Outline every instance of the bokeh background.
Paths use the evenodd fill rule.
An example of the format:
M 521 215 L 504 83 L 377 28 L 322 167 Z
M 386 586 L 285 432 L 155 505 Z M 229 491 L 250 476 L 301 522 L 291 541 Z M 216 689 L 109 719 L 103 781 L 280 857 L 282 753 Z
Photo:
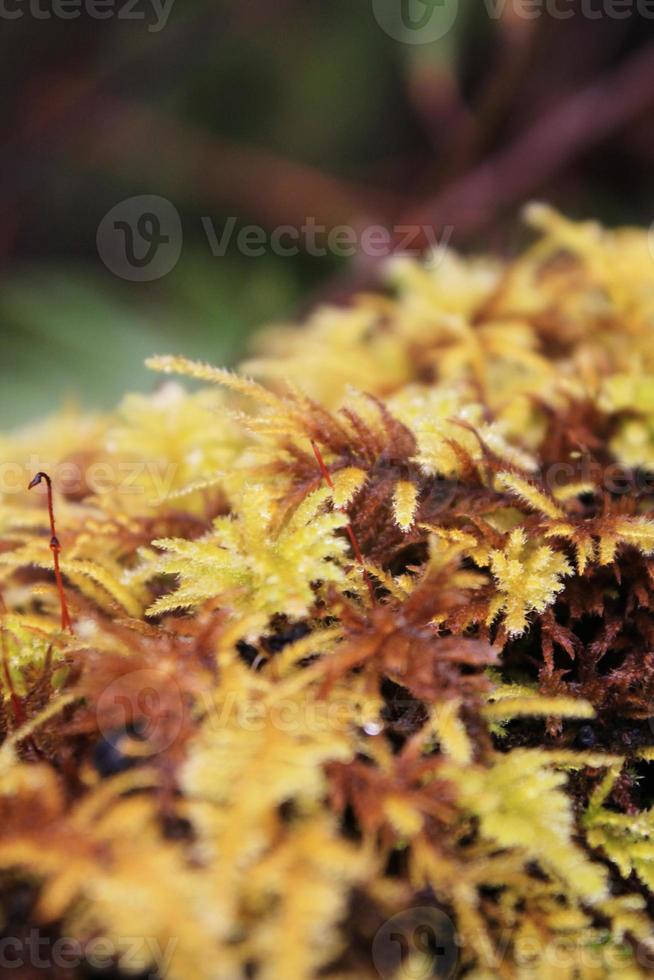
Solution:
M 443 36 L 422 42 L 383 28 L 402 0 L 176 0 L 161 30 L 149 0 L 139 0 L 133 9 L 143 20 L 118 15 L 126 0 L 117 0 L 111 17 L 61 19 L 48 0 L 3 0 L 0 16 L 1 107 L 0 162 L 0 416 L 2 429 L 50 411 L 72 396 L 89 405 L 108 406 L 128 388 L 147 390 L 155 383 L 141 363 L 151 352 L 175 352 L 231 364 L 245 352 L 253 327 L 301 317 L 319 301 L 345 302 L 352 291 L 377 284 L 381 263 L 368 257 L 243 255 L 234 243 L 221 258 L 212 255 L 201 218 L 208 218 L 218 230 L 229 217 L 270 231 L 282 224 L 301 225 L 308 216 L 325 226 L 416 223 L 451 228 L 452 243 L 462 249 L 514 252 L 523 242 L 519 210 L 528 199 L 547 199 L 575 216 L 595 216 L 609 223 L 649 224 L 654 216 L 654 5 L 646 0 L 544 0 L 540 10 L 524 0 L 443 0 L 433 15 L 453 21 Z M 103 216 L 120 201 L 146 193 L 170 199 L 181 216 L 184 238 L 180 259 L 169 274 L 153 282 L 129 282 L 111 273 L 98 254 L 96 234 Z M 427 0 L 412 0 L 416 17 Z

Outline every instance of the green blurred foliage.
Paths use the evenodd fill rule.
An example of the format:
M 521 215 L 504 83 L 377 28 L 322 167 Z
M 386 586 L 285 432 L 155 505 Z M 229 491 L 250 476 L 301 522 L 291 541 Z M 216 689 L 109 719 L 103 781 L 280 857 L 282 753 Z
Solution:
M 50 156 L 32 143 L 17 152 L 23 175 L 15 177 L 17 213 L 3 216 L 19 226 L 0 281 L 0 333 L 2 340 L 0 411 L 4 426 L 54 409 L 64 398 L 75 397 L 90 405 L 108 406 L 128 388 L 146 389 L 156 382 L 141 365 L 145 356 L 156 351 L 174 351 L 231 364 L 244 352 L 252 328 L 294 314 L 305 295 L 334 274 L 339 260 L 241 256 L 233 246 L 224 258 L 213 258 L 199 219 L 207 214 L 218 228 L 229 215 L 237 214 L 240 225 L 258 221 L 256 201 L 268 193 L 266 186 L 252 187 L 252 213 L 207 201 L 194 183 L 177 173 L 163 145 L 156 167 L 144 172 L 139 159 L 130 160 L 129 147 L 120 165 L 86 167 L 67 154 Z M 4 25 L 0 48 L 6 70 L 33 105 L 42 103 L 48 73 L 65 74 L 64 63 L 72 58 L 74 76 L 84 82 L 109 79 L 108 89 L 122 99 L 133 99 L 200 133 L 232 139 L 344 174 L 358 171 L 392 135 L 393 127 L 383 108 L 392 93 L 393 44 L 371 22 L 370 10 L 350 3 L 291 5 L 288 16 L 261 15 L 250 25 L 229 18 L 230 5 L 177 2 L 166 30 L 154 35 L 138 25 L 115 22 L 89 25 L 36 22 L 27 18 Z M 102 265 L 95 250 L 95 234 L 102 215 L 121 199 L 146 192 L 169 196 L 183 217 L 185 246 L 178 266 L 161 282 L 132 284 L 115 278 Z M 14 133 L 21 133 L 25 109 L 9 103 L 7 87 L 2 97 Z
M 155 285 L 124 283 L 98 271 L 83 270 L 76 264 L 66 268 L 47 262 L 26 269 L 6 280 L 0 289 L 0 319 L 3 325 L 3 383 L 0 389 L 0 409 L 4 426 L 51 411 L 63 399 L 81 400 L 84 404 L 108 407 L 127 390 L 147 390 L 157 381 L 143 366 L 144 359 L 155 352 L 180 352 L 200 359 L 209 356 L 218 363 L 232 363 L 244 351 L 249 333 L 261 323 L 285 314 L 298 300 L 300 285 L 288 265 L 265 258 L 248 270 L 228 258 L 213 260 L 209 254 L 195 252 L 185 253 L 173 273 Z

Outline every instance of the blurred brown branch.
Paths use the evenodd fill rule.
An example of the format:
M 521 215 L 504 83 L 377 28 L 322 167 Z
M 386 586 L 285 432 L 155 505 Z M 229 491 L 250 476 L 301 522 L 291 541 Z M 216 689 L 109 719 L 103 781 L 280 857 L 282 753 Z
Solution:
M 371 223 L 441 229 L 451 225 L 455 242 L 462 242 L 487 227 L 505 210 L 540 192 L 545 184 L 568 170 L 584 152 L 601 144 L 612 133 L 639 119 L 654 103 L 654 43 L 642 48 L 610 73 L 603 71 L 594 81 L 544 107 L 536 121 L 524 121 L 525 129 L 503 148 L 476 162 L 493 139 L 494 132 L 511 111 L 516 91 L 529 73 L 530 57 L 540 39 L 539 32 L 513 25 L 504 40 L 505 59 L 499 58 L 474 116 L 466 110 L 452 75 L 450 88 L 440 102 L 430 90 L 438 76 L 428 70 L 413 77 L 416 112 L 440 140 L 441 168 L 434 168 L 434 150 L 427 151 L 427 170 L 438 177 L 437 187 L 412 180 L 413 195 L 403 191 L 408 181 L 397 178 L 395 191 L 336 176 L 318 167 L 291 160 L 282 153 L 219 136 L 202 127 L 170 116 L 143 100 L 137 103 L 114 94 L 115 72 L 41 78 L 26 102 L 21 126 L 3 150 L 10 162 L 40 161 L 56 153 L 77 170 L 91 170 L 109 177 L 141 182 L 145 190 L 170 196 L 180 205 L 216 209 L 270 229 L 284 225 L 302 227 L 308 217 L 329 229 L 344 223 L 360 227 Z M 361 256 L 359 273 L 370 274 L 376 263 Z M 253 4 L 247 13 L 255 19 L 265 13 L 263 5 Z M 452 123 L 450 137 L 441 130 L 444 119 Z M 423 234 L 421 244 L 428 246 L 427 235 Z
M 649 44 L 620 67 L 568 97 L 560 104 L 549 110 L 506 148 L 498 152 L 451 184 L 433 199 L 419 202 L 407 212 L 402 222 L 417 226 L 453 226 L 455 240 L 460 241 L 488 226 L 504 209 L 538 193 L 541 187 L 587 150 L 597 146 L 614 131 L 635 120 L 654 105 L 654 44 Z
M 221 138 L 150 108 L 99 93 L 89 80 L 51 79 L 39 99 L 33 103 L 19 141 L 37 154 L 63 153 L 76 168 L 91 168 L 107 175 L 146 179 L 149 192 L 175 195 L 176 201 L 226 209 L 238 216 L 258 221 L 270 229 L 285 224 L 301 227 L 309 216 L 329 229 L 343 223 L 387 222 L 405 206 L 408 198 L 336 177 L 309 165 L 293 161 L 274 152 Z
M 170 175 L 168 191 L 188 197 L 189 192 L 200 204 L 232 210 L 235 215 L 253 219 L 270 228 L 286 224 L 300 227 L 310 216 L 329 228 L 343 223 L 390 220 L 406 202 L 406 198 L 336 177 L 314 167 L 294 161 L 268 150 L 227 140 L 144 107 L 105 99 L 99 104 L 98 125 L 90 124 L 78 131 L 72 144 L 73 160 L 77 165 L 124 173 L 128 169 L 132 175 L 156 173 L 161 184 L 161 173 Z M 166 152 L 165 168 L 161 166 L 161 153 Z

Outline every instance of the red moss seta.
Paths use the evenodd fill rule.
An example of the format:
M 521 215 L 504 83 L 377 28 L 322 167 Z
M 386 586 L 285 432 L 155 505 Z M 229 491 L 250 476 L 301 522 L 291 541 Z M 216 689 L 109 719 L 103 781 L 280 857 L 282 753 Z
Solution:
M 59 595 L 61 612 L 61 629 L 73 632 L 72 621 L 68 609 L 60 567 L 59 556 L 62 549 L 56 532 L 51 479 L 47 473 L 40 471 L 34 477 L 28 485 L 28 490 L 38 485 L 43 481 L 47 484 L 47 498 L 51 535 L 50 546 L 53 556 L 55 578 Z

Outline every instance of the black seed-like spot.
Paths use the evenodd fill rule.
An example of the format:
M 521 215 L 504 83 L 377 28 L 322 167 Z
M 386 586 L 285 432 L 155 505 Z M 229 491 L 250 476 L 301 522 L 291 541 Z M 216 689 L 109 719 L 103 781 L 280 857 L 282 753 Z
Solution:
M 98 773 L 104 777 L 108 777 L 125 771 L 134 765 L 135 759 L 123 754 L 124 743 L 127 737 L 125 729 L 120 729 L 100 739 L 93 748 L 92 757 L 93 764 Z
M 576 741 L 579 746 L 585 748 L 590 748 L 594 746 L 597 740 L 594 729 L 589 725 L 583 725 L 579 730 L 576 737 Z

